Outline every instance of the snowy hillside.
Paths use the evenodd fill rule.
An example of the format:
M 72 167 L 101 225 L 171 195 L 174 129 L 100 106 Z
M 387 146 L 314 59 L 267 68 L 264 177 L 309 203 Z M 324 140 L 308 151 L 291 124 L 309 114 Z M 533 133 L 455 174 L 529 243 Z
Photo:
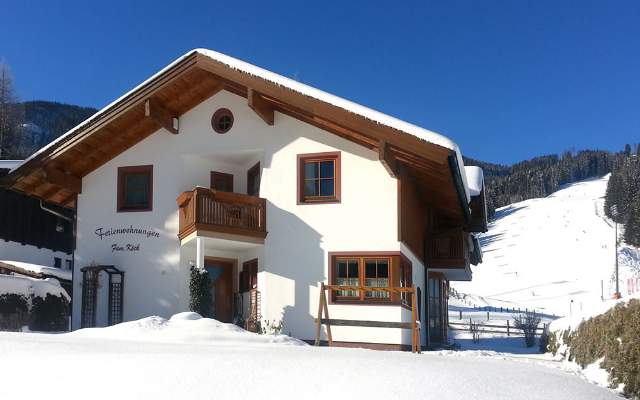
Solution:
M 498 209 L 494 220 L 489 226 L 489 231 L 481 237 L 484 262 L 473 269 L 473 280 L 469 282 L 454 282 L 453 287 L 459 292 L 471 295 L 470 299 L 475 305 L 535 309 L 549 314 L 562 315 L 575 314 L 602 303 L 601 292 L 609 299 L 615 290 L 613 278 L 615 257 L 613 223 L 604 217 L 603 208 L 608 175 L 568 185 L 546 198 L 528 200 Z M 640 276 L 640 254 L 637 250 L 623 245 L 620 249 L 620 290 L 624 296 L 631 292 L 640 291 L 636 277 Z

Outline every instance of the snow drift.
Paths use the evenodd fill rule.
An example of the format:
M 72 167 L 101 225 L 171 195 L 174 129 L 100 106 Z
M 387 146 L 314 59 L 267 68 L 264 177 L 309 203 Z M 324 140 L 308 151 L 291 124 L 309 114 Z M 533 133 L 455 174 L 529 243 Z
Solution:
M 153 316 L 104 328 L 91 328 L 81 329 L 68 334 L 75 337 L 100 339 L 169 343 L 184 343 L 197 344 L 234 345 L 273 344 L 307 346 L 304 342 L 285 335 L 261 335 L 247 331 L 233 324 L 223 323 L 214 319 L 204 318 L 194 312 L 185 312 L 173 315 L 169 320 L 158 316 Z
M 0 333 L 0 376 L 4 377 L 0 390 L 0 398 L 85 399 L 88 392 L 93 399 L 248 399 L 325 399 L 329 397 L 378 399 L 383 398 L 415 399 L 422 398 L 438 398 L 454 400 L 483 399 L 532 399 L 557 400 L 569 398 L 592 399 L 616 399 L 616 395 L 557 369 L 535 362 L 512 360 L 468 354 L 464 356 L 443 353 L 419 354 L 307 346 L 296 340 L 282 336 L 263 336 L 242 331 L 238 328 L 190 313 L 183 313 L 168 319 L 153 317 L 105 328 L 86 329 L 67 334 Z

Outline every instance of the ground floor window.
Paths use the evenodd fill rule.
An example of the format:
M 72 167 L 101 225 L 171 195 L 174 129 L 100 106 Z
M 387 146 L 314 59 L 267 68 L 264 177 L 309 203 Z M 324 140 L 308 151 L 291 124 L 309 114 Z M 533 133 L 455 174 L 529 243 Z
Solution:
M 334 285 L 368 287 L 410 287 L 412 283 L 412 273 L 410 261 L 399 252 L 377 253 L 366 253 L 344 252 L 342 253 L 330 253 L 329 267 L 330 283 Z M 369 303 L 386 304 L 396 304 L 411 305 L 411 294 L 401 294 L 370 290 L 338 290 L 331 293 L 331 301 L 337 303 L 344 303 L 365 304 Z

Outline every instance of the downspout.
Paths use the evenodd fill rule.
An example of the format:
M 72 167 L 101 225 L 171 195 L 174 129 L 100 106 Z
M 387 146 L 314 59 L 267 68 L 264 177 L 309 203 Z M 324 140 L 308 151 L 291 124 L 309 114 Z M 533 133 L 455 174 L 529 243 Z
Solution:
M 66 220 L 73 223 L 74 219 L 70 217 L 68 217 L 54 210 L 50 209 L 46 207 L 41 199 L 40 200 L 40 208 L 44 211 Z
M 425 233 L 425 239 L 423 243 L 423 254 L 424 276 L 424 286 L 425 288 L 423 296 L 423 306 L 425 319 L 424 327 L 426 338 L 425 342 L 426 350 L 429 350 L 430 346 L 430 329 L 429 322 L 430 324 L 429 315 L 429 285 L 428 274 L 427 249 L 427 236 Z

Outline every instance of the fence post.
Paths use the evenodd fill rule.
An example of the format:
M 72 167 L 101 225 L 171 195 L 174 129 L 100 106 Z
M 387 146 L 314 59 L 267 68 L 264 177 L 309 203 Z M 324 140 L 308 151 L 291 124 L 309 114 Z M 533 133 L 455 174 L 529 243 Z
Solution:
M 510 336 L 510 324 L 508 319 L 507 322 L 507 335 Z
M 490 313 L 491 312 L 487 311 L 487 321 L 491 320 L 490 319 Z
M 462 320 L 462 312 L 463 311 L 459 310 L 459 319 Z

